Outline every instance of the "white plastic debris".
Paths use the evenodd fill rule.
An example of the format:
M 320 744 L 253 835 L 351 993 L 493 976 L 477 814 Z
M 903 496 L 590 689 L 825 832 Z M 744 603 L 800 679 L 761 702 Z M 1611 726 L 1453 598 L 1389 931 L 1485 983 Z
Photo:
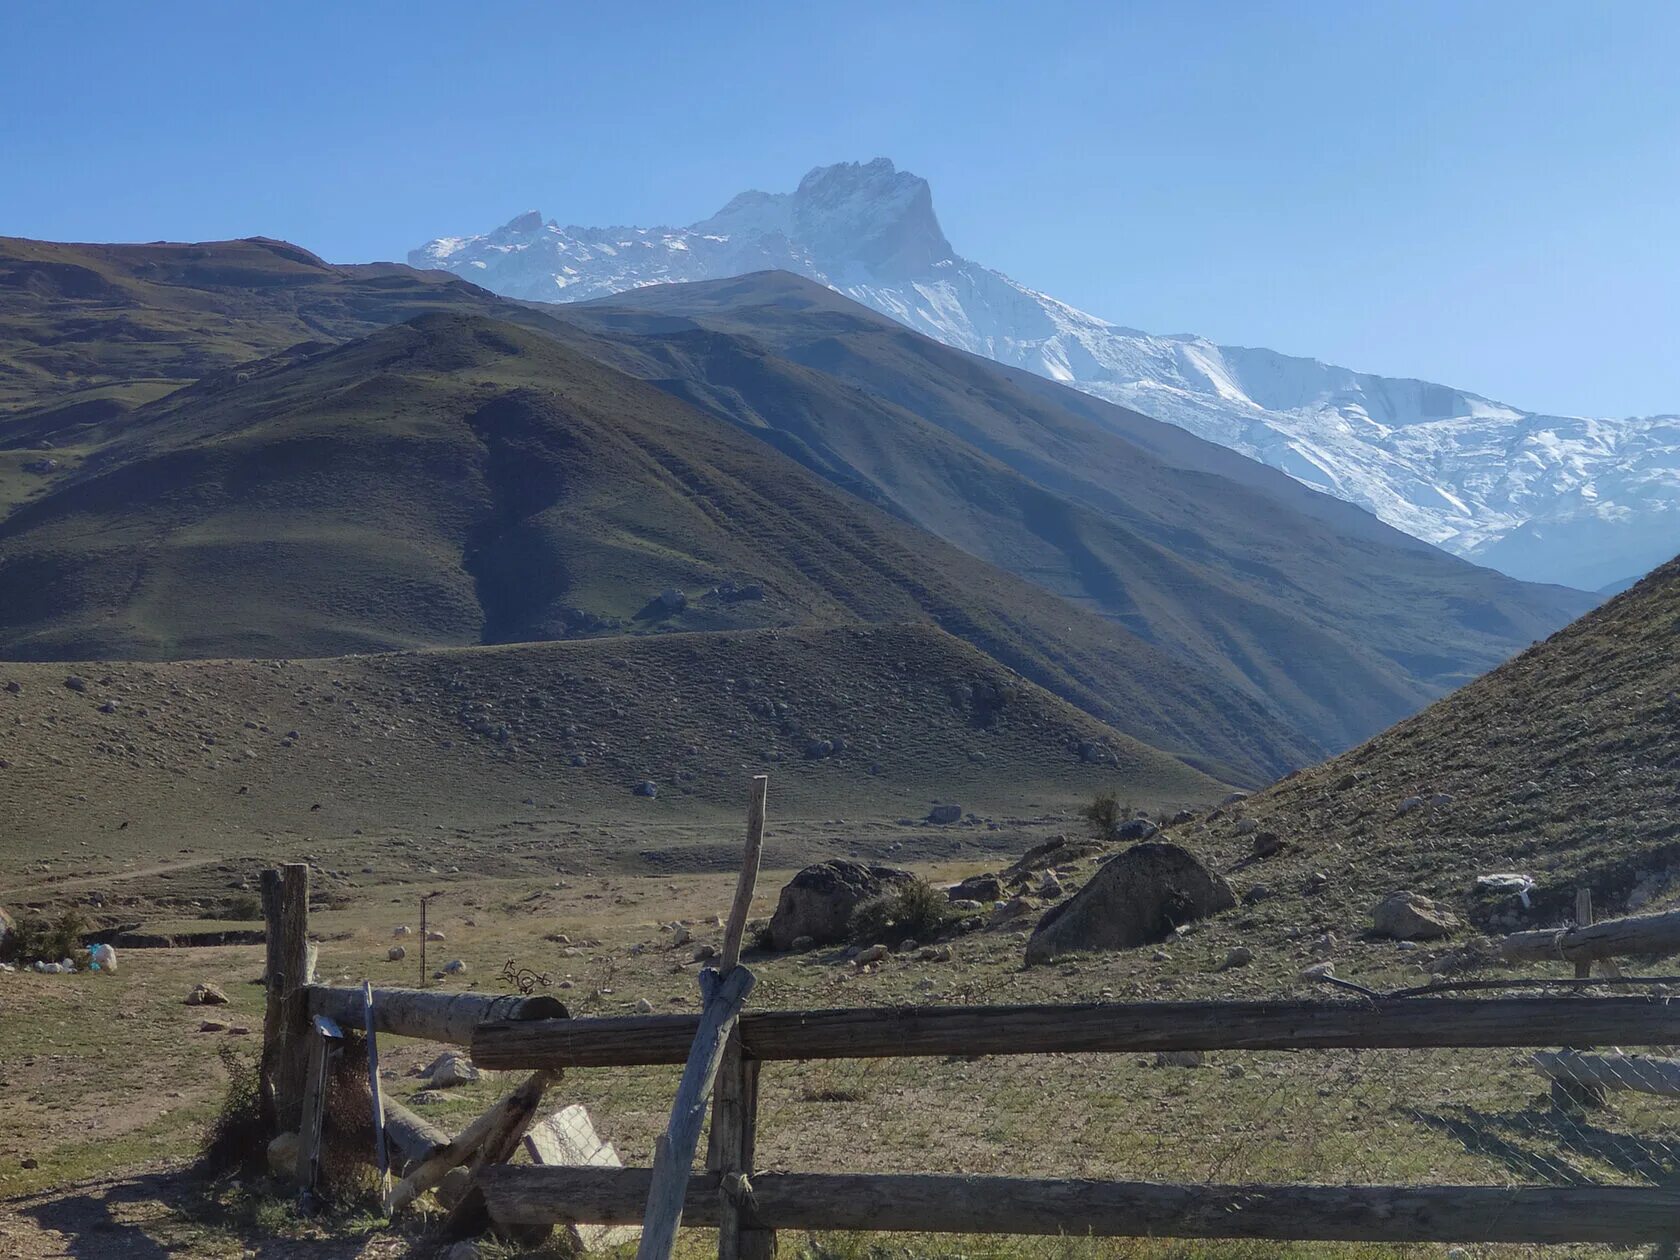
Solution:
M 1530 876 L 1518 873 L 1493 873 L 1476 877 L 1474 887 L 1477 892 L 1488 892 L 1500 895 L 1515 895 L 1519 897 L 1524 908 L 1528 909 L 1531 905 L 1529 893 L 1536 885 L 1536 881 Z
M 89 949 L 91 967 L 98 970 L 114 973 L 118 970 L 118 964 L 116 952 L 113 946 L 107 943 L 97 943 Z

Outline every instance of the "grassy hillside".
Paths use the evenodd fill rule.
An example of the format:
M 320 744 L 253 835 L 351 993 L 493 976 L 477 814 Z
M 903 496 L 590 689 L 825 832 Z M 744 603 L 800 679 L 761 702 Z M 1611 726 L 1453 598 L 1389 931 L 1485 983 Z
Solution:
M 81 424 L 110 418 L 173 387 L 303 342 L 337 342 L 434 309 L 503 309 L 509 305 L 453 277 L 394 265 L 332 266 L 293 244 L 261 239 L 195 244 L 160 243 L 144 245 L 65 244 L 0 237 L 0 408 L 23 414 L 42 413 L 41 424 Z
M 850 492 L 882 505 L 975 554 L 1093 610 L 1274 705 L 1326 749 L 1344 748 L 1477 675 L 1592 606 L 1592 596 L 1527 584 L 1464 563 L 1383 526 L 1364 513 L 1176 429 L 1033 376 L 944 347 L 819 286 L 784 272 L 642 290 L 559 312 L 601 338 L 590 350 L 761 436 Z
M 865 621 L 930 621 L 1140 739 L 1188 756 L 1219 775 L 1254 780 L 1311 758 L 1309 747 L 1260 703 L 1196 672 L 1103 619 L 1068 607 L 1015 578 L 841 493 L 769 448 L 637 381 L 531 331 L 473 316 L 430 315 L 332 350 L 278 356 L 185 388 L 89 435 L 97 452 L 0 523 L 0 656 L 39 659 L 296 656 L 675 629 L 705 630 Z M 670 589 L 686 593 L 680 608 L 659 601 Z
M 1224 789 L 1171 757 L 1130 740 L 931 626 L 667 635 L 308 660 L 101 663 L 79 668 L 83 690 L 68 688 L 64 664 L 0 664 L 0 816 L 11 883 L 34 858 L 63 859 L 80 875 L 138 858 L 170 861 L 184 845 L 226 856 L 361 834 L 367 861 L 384 852 L 373 838 L 423 836 L 422 875 L 458 827 L 483 837 L 511 827 L 507 861 L 574 857 L 610 843 L 572 829 L 578 820 L 635 822 L 641 834 L 726 818 L 733 837 L 750 774 L 772 773 L 778 818 L 922 818 L 935 800 L 1012 813 L 1062 807 L 1116 789 L 1144 804 L 1170 806 L 1212 799 Z M 808 744 L 843 741 L 842 750 L 813 760 Z M 500 844 L 479 843 L 475 861 L 494 865 Z M 1081 754 L 1086 745 L 1108 750 L 1106 765 Z M 653 800 L 632 792 L 643 779 L 657 785 Z
M 1659 569 L 1630 591 L 1479 680 L 1340 758 L 1290 778 L 1249 801 L 1244 812 L 1291 846 L 1263 867 L 1265 880 L 1290 891 L 1319 869 L 1332 876 L 1313 913 L 1356 923 L 1375 896 L 1393 888 L 1410 888 L 1448 899 L 1483 927 L 1508 928 L 1514 899 L 1482 900 L 1472 893 L 1476 874 L 1515 871 L 1539 881 L 1526 922 L 1552 925 L 1573 914 L 1575 889 L 1591 888 L 1600 914 L 1622 913 L 1637 887 L 1639 901 L 1665 902 L 1680 894 L 1680 603 L 1680 560 Z M 1229 816 L 1215 822 L 1212 833 L 1234 855 L 1245 846 Z

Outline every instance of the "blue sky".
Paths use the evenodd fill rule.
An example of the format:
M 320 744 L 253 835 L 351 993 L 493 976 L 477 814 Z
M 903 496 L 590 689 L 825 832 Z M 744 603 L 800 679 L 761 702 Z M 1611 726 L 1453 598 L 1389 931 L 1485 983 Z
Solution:
M 1155 332 L 1191 331 L 1386 373 L 1437 379 L 1531 408 L 1604 415 L 1680 410 L 1680 4 L 1604 3 L 1223 3 L 469 4 L 40 3 L 12 0 L 0 9 L 0 234 L 87 240 L 207 239 L 260 234 L 291 239 L 336 262 L 398 257 L 431 236 L 485 230 L 528 208 L 575 223 L 681 223 L 705 216 L 742 188 L 789 189 L 811 165 L 883 155 L 930 179 L 944 228 L 959 251 L 1101 316 Z

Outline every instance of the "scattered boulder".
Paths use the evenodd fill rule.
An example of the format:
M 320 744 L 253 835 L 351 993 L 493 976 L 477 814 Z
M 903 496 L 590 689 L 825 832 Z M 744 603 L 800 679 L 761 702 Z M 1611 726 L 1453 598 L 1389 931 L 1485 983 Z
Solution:
M 425 932 L 424 939 L 428 942 L 440 942 L 445 941 L 446 937 L 443 931 L 435 929 L 430 929 Z
M 1156 835 L 1159 829 L 1153 822 L 1145 818 L 1134 818 L 1125 821 L 1114 828 L 1111 834 L 1113 840 L 1121 842 L 1147 841 Z
M 967 901 L 981 903 L 1001 900 L 1004 895 L 1003 885 L 998 876 L 991 874 L 983 874 L 969 877 L 947 889 L 947 896 L 952 902 Z
M 1423 796 L 1413 795 L 1402 799 L 1396 807 L 1396 814 L 1405 815 L 1423 806 L 1425 802 Z
M 1334 976 L 1334 964 L 1330 961 L 1323 961 L 1312 964 L 1301 970 L 1299 977 L 1303 982 L 1319 982 Z
M 406 947 L 399 945 L 390 947 L 387 956 L 389 961 L 396 962 L 401 961 L 406 958 L 407 954 Z
M 1159 1068 L 1169 1067 L 1190 1068 L 1199 1068 L 1205 1066 L 1206 1056 L 1204 1051 L 1196 1050 L 1178 1050 L 1174 1051 L 1158 1051 L 1155 1057 L 1155 1066 Z
M 642 780 L 634 785 L 632 791 L 635 796 L 652 799 L 657 797 L 658 791 L 656 783 L 651 780 Z
M 464 974 L 467 968 L 463 960 L 459 959 L 453 959 L 445 964 L 435 975 L 436 979 L 446 976 Z
M 1400 940 L 1432 939 L 1446 936 L 1460 926 L 1456 916 L 1445 907 L 1418 894 L 1407 891 L 1398 891 L 1390 894 L 1377 904 L 1372 910 L 1372 930 L 1377 935 Z
M 229 1002 L 227 995 L 219 986 L 206 982 L 201 982 L 193 987 L 185 999 L 185 1004 L 191 1006 L 224 1005 Z
M 1193 821 L 1196 817 L 1195 812 L 1189 809 L 1181 809 L 1173 814 L 1169 820 L 1169 826 L 1180 826 Z
M 861 968 L 885 960 L 889 955 L 888 947 L 883 944 L 875 944 L 864 949 L 857 954 L 853 960 L 855 966 Z
M 1231 948 L 1226 957 L 1217 969 L 1222 971 L 1245 967 L 1253 961 L 1254 955 L 1252 950 L 1244 946 L 1239 946 Z
M 955 804 L 938 804 L 931 808 L 926 818 L 926 822 L 943 825 L 959 822 L 963 813 L 962 806 Z
M 654 1008 L 652 1003 L 649 999 L 645 998 L 638 999 L 633 1008 L 635 1013 L 644 1015 L 652 1013 Z
M 402 937 L 410 935 L 412 930 L 408 925 L 400 925 L 393 929 L 393 937 Z
M 1260 831 L 1253 835 L 1251 846 L 1253 855 L 1258 858 L 1267 858 L 1275 855 L 1281 851 L 1283 846 L 1282 841 L 1278 834 L 1272 831 Z
M 1053 900 L 1061 898 L 1065 892 L 1064 886 L 1053 872 L 1047 872 L 1036 891 L 1036 895 L 1047 900 Z
M 1246 817 L 1238 820 L 1235 826 L 1235 833 L 1240 836 L 1248 836 L 1258 833 L 1259 825 L 1255 819 Z
M 289 1181 L 296 1178 L 297 1158 L 300 1136 L 297 1132 L 280 1133 L 268 1142 L 266 1150 L 267 1164 L 271 1175 L 278 1179 Z
M 847 938 L 853 914 L 860 904 L 914 878 L 909 872 L 883 866 L 867 866 L 841 858 L 804 867 L 781 891 L 777 908 L 768 925 L 767 942 L 773 950 L 793 949 L 795 941 L 808 936 L 815 943 L 833 943 Z
M 71 674 L 64 679 L 63 685 L 67 688 L 78 693 L 84 693 L 87 689 L 87 683 L 85 679 L 79 675 Z
M 425 1069 L 422 1074 L 429 1088 L 442 1089 L 475 1082 L 481 1079 L 481 1071 L 466 1056 L 454 1051 L 447 1051 L 435 1058 Z
M 1248 794 L 1240 791 L 1235 791 L 1228 794 L 1221 800 L 1220 804 L 1221 808 L 1227 808 L 1245 802 L 1248 798 Z
M 1018 884 L 1026 881 L 1027 877 L 1041 870 L 1060 865 L 1101 852 L 1104 845 L 1094 840 L 1070 840 L 1066 835 L 1057 835 L 1033 847 L 1002 873 L 1002 881 L 1007 884 Z
M 1077 894 L 1046 912 L 1025 947 L 1028 966 L 1050 961 L 1059 955 L 1077 951 L 1125 949 L 1166 940 L 1179 926 L 1236 906 L 1236 899 L 1228 883 L 1182 847 L 1167 843 L 1142 843 L 1107 861 Z
M 1242 895 L 1241 899 L 1244 905 L 1253 905 L 1267 899 L 1273 895 L 1273 890 L 1267 885 L 1263 883 L 1257 883 L 1246 889 Z
M 794 939 L 791 944 L 791 948 L 796 951 L 804 951 L 815 947 L 816 943 L 815 938 L 809 935 L 803 935 Z

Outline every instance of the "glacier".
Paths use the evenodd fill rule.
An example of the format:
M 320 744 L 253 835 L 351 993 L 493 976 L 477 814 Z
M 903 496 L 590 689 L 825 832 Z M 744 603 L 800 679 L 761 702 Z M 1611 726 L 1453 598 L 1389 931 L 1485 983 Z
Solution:
M 1090 315 L 955 253 L 939 225 L 928 182 L 884 159 L 815 168 L 790 193 L 742 192 L 711 217 L 685 227 L 566 227 L 532 210 L 485 234 L 437 238 L 409 253 L 412 266 L 447 270 L 505 297 L 549 303 L 589 300 L 648 285 L 715 279 L 775 268 L 806 276 L 945 344 L 1033 372 L 1174 425 L 1283 471 L 1309 486 L 1360 506 L 1402 531 L 1515 577 L 1607 592 L 1620 588 L 1680 551 L 1680 414 L 1616 419 L 1538 414 L 1438 383 L 1370 374 L 1269 350 L 1217 344 L 1195 335 L 1153 335 Z

